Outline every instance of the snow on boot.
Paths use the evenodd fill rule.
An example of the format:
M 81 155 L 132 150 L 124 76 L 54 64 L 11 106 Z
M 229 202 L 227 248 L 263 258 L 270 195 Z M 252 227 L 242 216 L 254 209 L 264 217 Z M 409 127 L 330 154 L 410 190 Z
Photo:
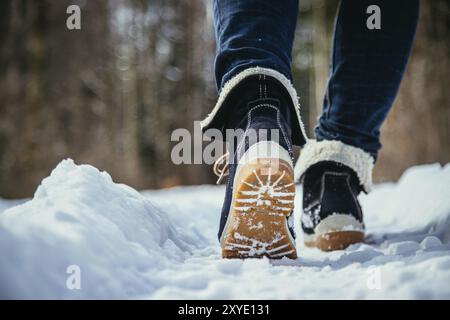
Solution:
M 373 161 L 369 154 L 358 148 L 346 145 L 338 141 L 324 141 L 318 142 L 310 141 L 304 149 L 296 166 L 296 172 L 303 182 L 303 209 L 301 223 L 304 235 L 304 242 L 306 246 L 315 247 L 325 251 L 344 249 L 350 245 L 364 240 L 364 226 L 362 210 L 357 198 L 358 194 L 362 191 L 369 191 L 371 184 L 371 173 L 373 165 Z
M 295 188 L 292 147 L 292 139 L 298 144 L 306 143 L 303 126 L 299 121 L 297 102 L 293 103 L 292 87 L 285 87 L 289 81 L 280 74 L 270 69 L 254 68 L 239 74 L 226 85 L 222 91 L 218 104 L 206 121 L 206 127 L 218 127 L 222 130 L 227 129 L 242 129 L 242 134 L 231 143 L 237 148 L 232 148 L 228 154 L 218 159 L 214 167 L 215 173 L 221 177 L 228 174 L 228 180 L 218 234 L 224 258 L 236 258 L 267 257 L 275 259 L 285 257 L 295 259 L 297 256 L 293 228 L 293 215 Z

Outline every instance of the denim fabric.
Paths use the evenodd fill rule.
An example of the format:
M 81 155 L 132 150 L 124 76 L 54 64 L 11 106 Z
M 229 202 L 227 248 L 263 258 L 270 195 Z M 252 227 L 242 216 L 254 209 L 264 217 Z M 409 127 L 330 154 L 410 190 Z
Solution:
M 353 0 L 343 0 L 340 5 L 335 27 L 333 49 L 331 60 L 331 73 L 324 100 L 323 111 L 315 131 L 318 140 L 337 140 L 360 148 L 368 152 L 376 159 L 378 151 L 381 147 L 380 138 L 380 128 L 390 109 L 397 93 L 407 62 L 410 53 L 417 22 L 419 9 L 418 1 L 406 0 L 385 0 L 381 1 Z M 366 27 L 367 13 L 367 7 L 373 4 L 378 5 L 381 10 L 381 30 L 370 30 Z
M 360 148 L 371 154 L 375 160 L 380 147 L 380 128 L 391 107 L 398 90 L 410 53 L 418 18 L 419 0 L 342 0 L 336 20 L 329 80 L 325 95 L 322 114 L 315 132 L 317 140 L 337 140 Z M 291 55 L 298 10 L 298 0 L 213 0 L 217 47 L 217 55 L 215 65 L 216 82 L 219 89 L 223 87 L 224 83 L 240 72 L 248 68 L 258 66 L 274 69 L 292 80 L 291 69 Z M 369 30 L 365 24 L 370 15 L 366 11 L 369 5 L 378 5 L 381 10 L 381 29 Z
M 292 80 L 291 71 L 291 54 L 297 18 L 298 6 L 298 0 L 214 0 L 213 4 L 217 49 L 217 54 L 215 64 L 215 72 L 217 85 L 219 89 L 236 74 L 248 68 L 256 66 L 270 68 L 276 70 Z

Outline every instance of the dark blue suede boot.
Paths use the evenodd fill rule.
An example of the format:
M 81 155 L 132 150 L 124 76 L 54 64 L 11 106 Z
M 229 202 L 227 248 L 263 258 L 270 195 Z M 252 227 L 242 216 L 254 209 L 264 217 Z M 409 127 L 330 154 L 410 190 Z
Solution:
M 267 75 L 251 75 L 242 80 L 227 93 L 227 112 L 216 110 L 216 117 L 211 121 L 225 133 L 229 129 L 234 129 L 240 132 L 233 137 L 227 137 L 229 155 L 219 159 L 215 166 L 215 173 L 222 177 L 228 172 L 228 179 L 218 234 L 224 258 L 237 258 L 260 257 L 279 258 L 286 257 L 295 259 L 297 255 L 295 245 L 293 226 L 293 215 L 295 188 L 293 165 L 292 141 L 294 136 L 297 144 L 306 142 L 302 125 L 298 123 L 298 111 L 290 93 L 283 83 L 278 78 Z
M 373 165 L 373 159 L 370 154 L 361 149 L 345 144 L 340 141 L 318 141 L 310 140 L 303 150 L 296 166 L 296 173 L 303 183 L 303 210 L 301 220 L 305 245 L 315 247 L 325 251 L 345 249 L 349 245 L 364 241 L 364 230 L 363 213 L 357 197 L 363 191 L 369 192 L 371 185 L 371 177 Z

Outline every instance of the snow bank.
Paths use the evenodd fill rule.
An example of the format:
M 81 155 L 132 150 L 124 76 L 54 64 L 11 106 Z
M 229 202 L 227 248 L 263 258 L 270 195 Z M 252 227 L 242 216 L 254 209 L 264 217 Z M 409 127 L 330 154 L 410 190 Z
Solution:
M 41 184 L 32 200 L 0 213 L 0 298 L 175 298 L 234 299 L 238 298 L 295 299 L 321 298 L 342 299 L 386 298 L 390 299 L 425 298 L 450 298 L 450 166 L 430 165 L 414 167 L 406 171 L 398 182 L 375 186 L 373 193 L 361 196 L 369 238 L 366 243 L 354 245 L 345 250 L 327 253 L 305 248 L 298 239 L 299 260 L 270 261 L 266 260 L 222 260 L 216 235 L 224 191 L 223 186 L 180 187 L 166 190 L 138 192 L 124 185 L 113 183 L 109 175 L 87 165 L 77 166 L 70 160 L 64 160 Z M 69 265 L 78 265 L 81 271 L 81 290 L 69 290 L 65 284 L 69 276 L 66 272 Z M 300 226 L 301 190 L 298 190 L 296 201 L 296 228 Z
M 20 199 L 16 200 L 4 199 L 0 198 L 0 214 L 8 209 L 12 207 L 17 206 L 27 201 L 29 199 Z
M 394 239 L 398 236 L 419 240 L 426 234 L 431 234 L 440 238 L 447 244 L 450 240 L 450 163 L 443 167 L 438 164 L 425 165 L 412 167 L 405 171 L 402 176 L 396 184 L 390 183 L 377 186 L 375 191 L 367 195 L 360 195 L 369 231 L 373 233 L 375 238 Z
M 31 201 L 8 210 L 0 215 L 0 251 L 2 255 L 0 262 L 0 298 L 90 298 L 134 296 L 152 291 L 153 282 L 142 276 L 154 269 L 163 269 L 169 265 L 182 262 L 193 248 L 191 238 L 179 234 L 167 216 L 136 191 L 124 185 L 115 184 L 107 173 L 87 165 L 76 166 L 71 160 L 64 160 L 53 171 L 49 177 L 43 180 Z M 82 290 L 68 290 L 66 286 L 67 267 L 75 264 L 81 268 Z

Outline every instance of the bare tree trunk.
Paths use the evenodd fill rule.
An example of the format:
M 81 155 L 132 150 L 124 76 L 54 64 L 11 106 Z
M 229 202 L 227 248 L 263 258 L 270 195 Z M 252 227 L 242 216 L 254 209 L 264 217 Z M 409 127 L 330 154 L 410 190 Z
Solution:
M 377 180 L 386 180 L 398 178 L 405 169 L 413 165 L 436 162 L 445 163 L 450 161 L 450 103 L 448 91 L 444 89 L 448 81 L 448 70 L 450 70 L 450 45 L 448 38 L 450 31 L 450 2 L 443 0 L 421 2 L 421 15 L 412 54 L 407 71 L 392 111 L 382 129 L 382 142 L 384 146 L 381 152 L 376 171 Z

